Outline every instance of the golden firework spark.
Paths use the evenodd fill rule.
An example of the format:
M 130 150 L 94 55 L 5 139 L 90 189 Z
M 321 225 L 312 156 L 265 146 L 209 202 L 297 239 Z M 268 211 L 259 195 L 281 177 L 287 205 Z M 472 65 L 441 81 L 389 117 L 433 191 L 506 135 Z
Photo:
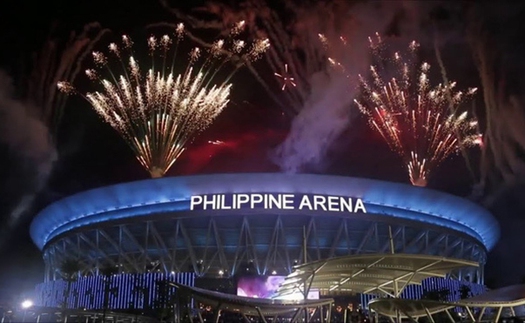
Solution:
M 229 80 L 233 74 L 242 64 L 237 64 L 233 71 L 220 82 L 216 82 L 218 71 L 233 57 L 222 53 L 225 40 L 217 40 L 208 52 L 209 56 L 199 65 L 202 51 L 199 47 L 191 49 L 184 63 L 182 58 L 175 56 L 179 41 L 183 41 L 184 25 L 178 24 L 173 38 L 167 35 L 158 38 L 151 36 L 146 40 L 151 55 L 154 59 L 151 68 L 143 71 L 132 52 L 133 41 L 127 36 L 123 36 L 121 45 L 112 42 L 108 47 L 110 54 L 121 63 L 122 72 L 116 73 L 110 69 L 110 58 L 101 52 L 93 52 L 93 60 L 99 69 L 106 69 L 110 78 L 101 78 L 102 71 L 91 69 L 86 71 L 87 78 L 98 81 L 103 90 L 87 93 L 83 96 L 91 104 L 95 111 L 121 135 L 131 147 L 139 161 L 153 177 L 162 177 L 174 163 L 185 149 L 186 144 L 212 123 L 228 103 L 231 87 Z M 264 40 L 257 40 L 241 57 L 241 61 L 257 59 L 269 44 Z M 58 82 L 58 88 L 66 93 L 77 92 L 72 85 L 66 82 Z M 171 65 L 167 64 L 171 47 L 175 49 Z M 176 74 L 175 70 L 178 64 L 185 66 L 184 72 Z M 235 46 L 237 40 L 232 40 L 231 46 Z M 241 23 L 235 27 L 240 28 Z
M 362 101 L 355 100 L 359 109 L 368 119 L 370 126 L 378 132 L 392 150 L 404 158 L 411 183 L 417 186 L 426 186 L 431 170 L 452 154 L 457 152 L 462 148 L 476 145 L 480 143 L 480 136 L 477 130 L 477 122 L 473 118 L 469 118 L 467 112 L 458 113 L 459 107 L 477 91 L 474 87 L 465 92 L 455 90 L 456 83 L 442 84 L 432 87 L 429 80 L 428 73 L 431 66 L 427 63 L 423 63 L 415 73 L 408 60 L 404 61 L 399 53 L 395 53 L 393 58 L 398 67 L 398 75 L 385 82 L 377 66 L 370 66 L 372 82 L 367 82 L 364 77 L 360 77 L 363 93 Z M 418 46 L 417 42 L 412 42 L 408 48 L 412 54 L 417 50 Z M 371 42 L 372 48 L 377 55 L 379 47 L 377 43 Z

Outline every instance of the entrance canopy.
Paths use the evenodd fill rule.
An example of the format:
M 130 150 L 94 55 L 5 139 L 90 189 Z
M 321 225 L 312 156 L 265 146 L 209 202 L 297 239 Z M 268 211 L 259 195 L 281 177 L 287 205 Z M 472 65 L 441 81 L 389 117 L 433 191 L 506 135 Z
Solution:
M 209 305 L 218 310 L 223 310 L 233 312 L 237 312 L 244 315 L 267 316 L 272 316 L 295 312 L 305 308 L 314 308 L 329 305 L 335 301 L 331 298 L 327 298 L 315 300 L 300 300 L 296 301 L 290 300 L 284 300 L 262 299 L 246 297 L 212 291 L 200 288 L 174 283 L 169 283 L 178 289 L 178 292 L 188 295 L 192 298 L 207 305 Z
M 296 266 L 294 272 L 288 275 L 278 291 L 280 296 L 313 289 L 319 290 L 322 294 L 336 291 L 358 293 L 383 293 L 393 297 L 398 297 L 406 286 L 413 284 L 420 284 L 425 279 L 431 277 L 444 277 L 454 270 L 466 267 L 476 267 L 480 265 L 476 262 L 430 255 L 398 254 L 372 254 L 368 255 L 353 255 L 318 261 Z
M 459 303 L 464 306 L 475 307 L 513 307 L 518 306 L 525 305 L 525 284 L 521 285 L 513 285 L 498 289 L 488 291 L 482 294 L 466 299 L 460 301 Z
M 401 318 L 405 317 L 411 319 L 417 319 L 421 317 L 431 317 L 431 315 L 442 312 L 446 312 L 452 320 L 454 322 L 450 315 L 449 310 L 457 306 L 457 304 L 430 300 L 417 300 L 405 299 L 383 298 L 374 299 L 369 302 L 369 308 L 381 315 L 391 317 L 395 317 L 399 314 Z
M 430 300 L 392 299 L 384 298 L 371 300 L 369 304 L 370 309 L 374 310 L 379 314 L 390 317 L 395 317 L 398 310 L 401 317 L 414 318 L 425 316 L 431 318 L 431 315 L 440 312 L 446 312 L 451 320 L 453 321 L 448 311 L 454 307 L 461 307 L 465 308 L 467 313 L 472 321 L 478 322 L 486 319 L 497 322 L 503 313 L 503 309 L 508 309 L 511 315 L 515 316 L 515 307 L 521 306 L 525 305 L 525 285 L 514 285 L 506 287 L 486 292 L 486 293 L 452 303 L 434 301 Z M 489 315 L 485 312 L 488 307 L 496 310 Z M 475 317 L 473 309 L 475 308 L 480 309 Z
M 480 308 L 481 310 L 479 313 L 478 320 L 482 320 L 485 315 L 486 308 L 492 308 L 496 310 L 495 321 L 498 321 L 502 314 L 504 309 L 510 310 L 511 315 L 515 317 L 515 307 L 521 306 L 525 305 L 525 284 L 523 285 L 513 285 L 489 291 L 480 295 L 459 301 L 458 305 L 465 307 L 471 319 L 474 319 L 474 315 L 471 310 L 473 308 Z

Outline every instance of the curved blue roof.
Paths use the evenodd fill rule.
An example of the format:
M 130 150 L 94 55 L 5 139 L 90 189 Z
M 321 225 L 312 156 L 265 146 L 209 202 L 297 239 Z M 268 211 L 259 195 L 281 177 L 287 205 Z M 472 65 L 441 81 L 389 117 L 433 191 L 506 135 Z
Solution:
M 146 180 L 109 186 L 82 192 L 53 203 L 37 215 L 31 224 L 30 233 L 35 244 L 41 249 L 52 239 L 70 230 L 93 224 L 159 213 L 190 210 L 190 196 L 197 195 L 243 193 L 282 193 L 327 195 L 362 198 L 368 213 L 441 226 L 465 233 L 479 241 L 489 250 L 494 246 L 499 237 L 499 226 L 495 218 L 485 209 L 467 200 L 444 193 L 403 184 L 366 179 L 336 176 L 305 174 L 251 173 L 249 174 L 220 174 L 173 177 Z M 242 214 L 243 210 L 231 211 Z M 319 214 L 324 211 L 314 211 Z

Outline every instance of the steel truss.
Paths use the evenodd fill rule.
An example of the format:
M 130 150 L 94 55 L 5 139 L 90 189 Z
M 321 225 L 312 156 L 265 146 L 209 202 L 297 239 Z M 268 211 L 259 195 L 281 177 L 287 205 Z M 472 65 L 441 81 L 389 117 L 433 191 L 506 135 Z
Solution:
M 389 253 L 393 239 L 395 253 L 418 253 L 470 260 L 480 263 L 480 268 L 463 270 L 453 274 L 458 278 L 483 284 L 483 268 L 486 261 L 486 251 L 481 243 L 462 233 L 441 227 L 425 225 L 417 222 L 398 224 L 351 218 L 316 216 L 264 216 L 244 215 L 246 216 L 182 218 L 158 221 L 141 221 L 93 227 L 67 233 L 51 242 L 44 248 L 44 258 L 46 269 L 46 281 L 59 278 L 57 271 L 64 258 L 80 259 L 87 275 L 96 275 L 102 266 L 116 266 L 120 272 L 194 272 L 199 276 L 211 275 L 228 277 L 245 270 L 260 274 L 288 274 L 296 264 L 352 254 Z M 389 226 L 392 232 L 392 240 L 389 237 Z M 306 240 L 306 258 L 303 252 Z

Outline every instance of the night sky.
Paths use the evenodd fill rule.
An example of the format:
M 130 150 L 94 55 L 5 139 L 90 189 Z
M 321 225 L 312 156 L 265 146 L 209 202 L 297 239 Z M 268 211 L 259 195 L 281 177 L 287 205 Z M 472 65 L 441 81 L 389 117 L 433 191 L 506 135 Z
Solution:
M 28 226 L 33 216 L 49 203 L 77 192 L 106 185 L 148 178 L 148 174 L 139 164 L 126 144 L 111 127 L 100 120 L 87 103 L 78 97 L 70 97 L 55 133 L 56 159 L 50 172 L 39 190 L 38 163 L 25 152 L 32 147 L 13 140 L 7 110 L 13 108 L 0 101 L 0 150 L 3 156 L 0 160 L 0 187 L 3 197 L 0 201 L 0 220 L 4 219 L 0 239 L 0 259 L 4 260 L 0 274 L 0 301 L 15 297 L 42 281 L 43 268 L 40 253 L 29 239 Z M 72 30 L 79 32 L 86 23 L 97 21 L 116 35 L 126 33 L 137 39 L 148 35 L 143 26 L 160 21 L 179 22 L 156 1 L 44 1 L 36 5 L 28 1 L 9 1 L 0 6 L 0 68 L 12 79 L 14 100 L 24 101 L 27 93 L 27 79 L 33 68 L 32 57 L 41 50 L 49 36 L 63 44 Z M 215 122 L 194 141 L 167 175 L 236 172 L 277 172 L 281 169 L 273 160 L 274 151 L 287 136 L 294 118 L 294 113 L 275 104 L 247 71 L 235 75 L 231 103 Z M 363 119 L 358 117 L 331 141 L 326 143 L 326 152 L 320 162 L 303 166 L 302 172 L 343 175 L 408 183 L 401 161 L 367 125 Z M 514 177 L 498 181 L 512 184 L 490 204 L 491 211 L 498 217 L 502 226 L 502 240 L 490 256 L 487 280 L 494 286 L 521 282 L 521 277 L 525 276 L 525 261 L 516 257 L 522 252 L 520 231 L 525 228 L 523 199 L 525 168 L 510 167 Z M 466 3 L 462 6 L 479 6 L 478 11 L 488 20 L 489 32 L 495 41 L 494 53 L 498 58 L 492 70 L 506 76 L 507 94 L 523 97 L 524 17 L 523 7 L 504 2 L 497 5 Z M 429 184 L 431 188 L 466 197 L 471 196 L 475 181 L 471 178 L 462 157 L 456 156 L 442 164 Z M 451 77 L 466 86 L 482 86 L 466 40 L 462 39 L 442 51 Z M 443 27 L 451 38 L 457 38 L 466 9 L 450 12 L 448 6 L 435 1 L 423 20 Z M 525 139 L 525 127 L 515 127 L 509 139 L 515 147 L 516 164 L 525 165 Z M 479 94 L 473 104 L 481 123 L 486 126 L 483 95 Z M 482 160 L 480 152 L 474 149 L 469 156 L 477 177 Z M 16 131 L 22 142 L 33 130 L 31 124 L 20 123 Z M 201 5 L 205 1 L 188 1 L 182 11 Z M 14 222 L 9 220 L 14 211 L 23 204 L 23 210 Z M 432 49 L 422 53 L 433 64 Z M 221 140 L 223 145 L 212 145 L 209 141 Z M 486 202 L 483 193 L 478 201 Z M 21 203 L 26 196 L 34 197 Z M 395 25 L 388 27 L 396 33 Z

